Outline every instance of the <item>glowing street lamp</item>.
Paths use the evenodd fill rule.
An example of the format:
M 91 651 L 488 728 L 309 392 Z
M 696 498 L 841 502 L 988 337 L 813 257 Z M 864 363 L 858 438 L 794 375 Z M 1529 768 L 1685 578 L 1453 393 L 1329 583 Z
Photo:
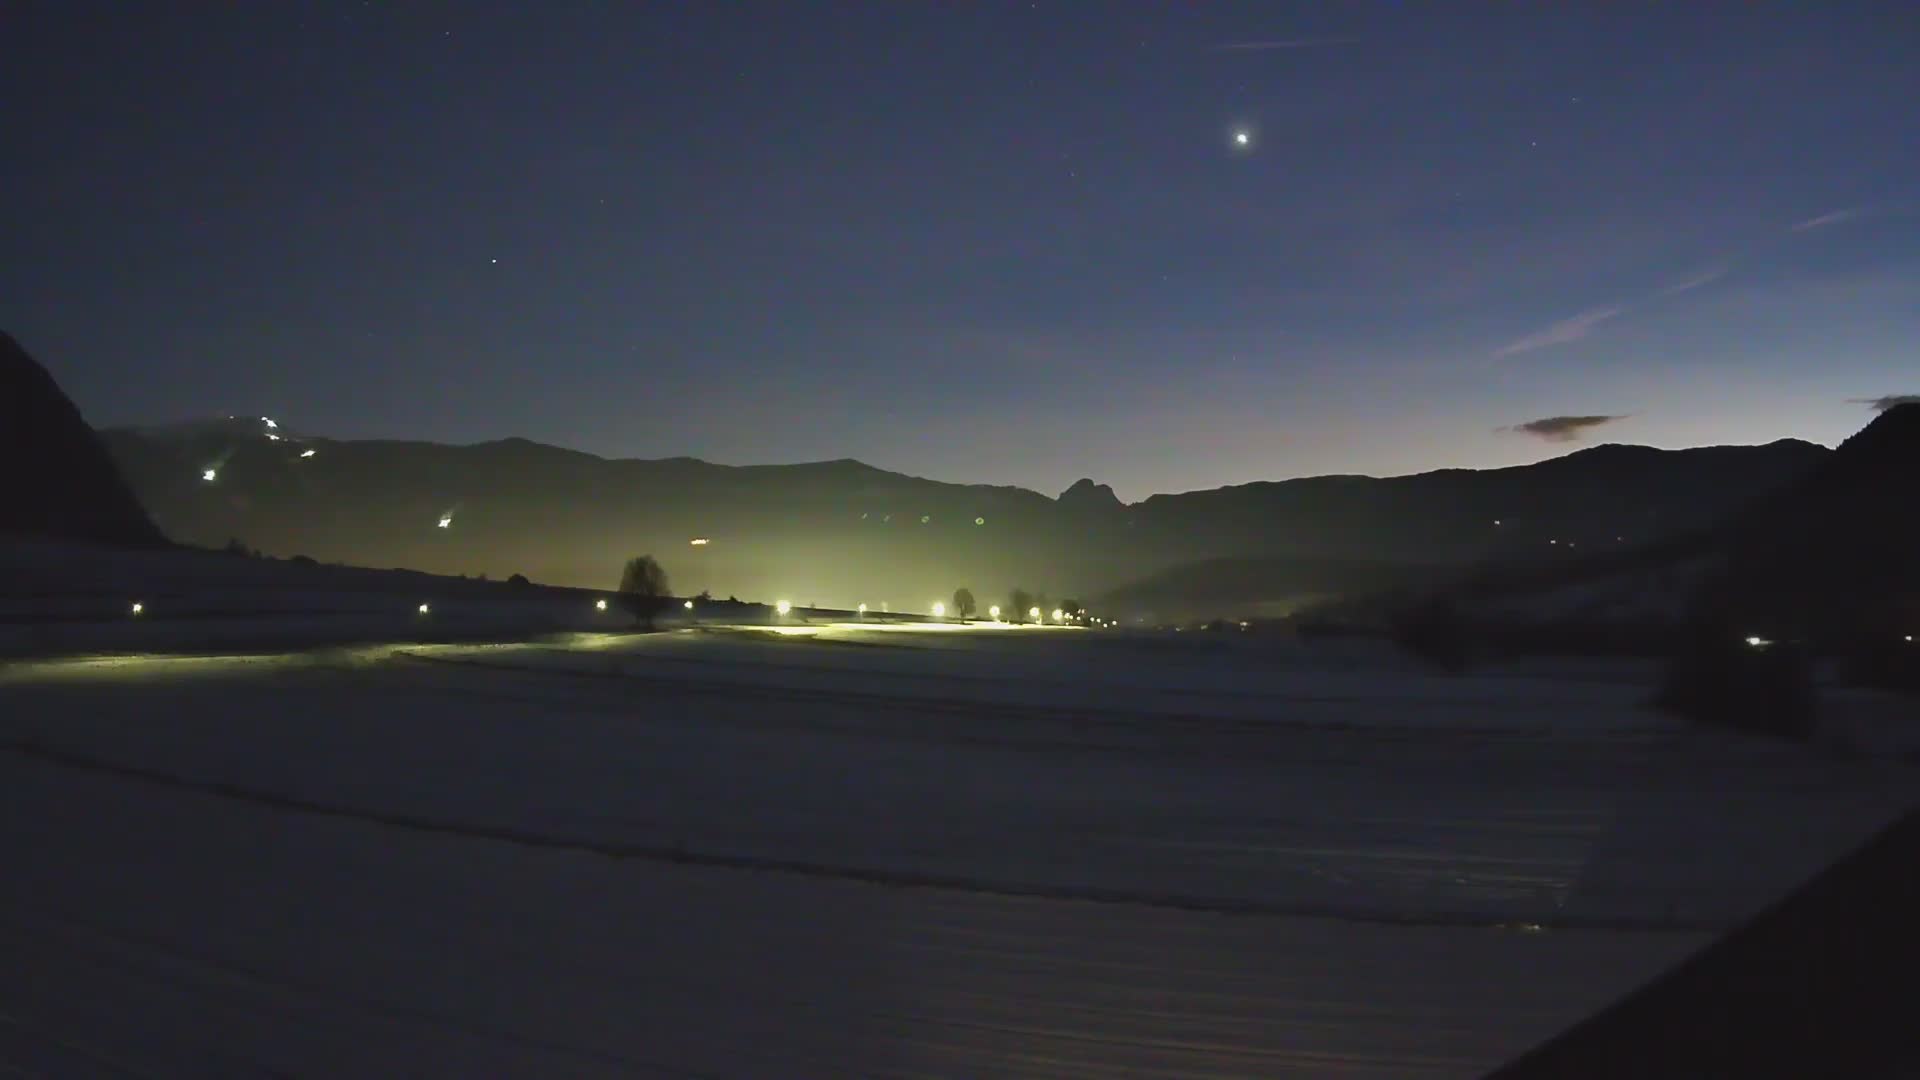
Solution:
M 298 456 L 303 459 L 315 457 L 316 451 L 313 449 L 306 449 Z
M 144 606 L 142 602 L 135 601 L 130 604 L 129 614 L 136 617 L 142 615 L 144 611 Z
M 787 600 L 782 599 L 777 602 L 776 607 L 777 614 L 784 616 L 790 613 L 791 609 L 791 603 Z
M 1064 612 L 1060 609 L 1056 608 L 1051 613 L 1053 621 L 1057 623 L 1064 621 Z
M 692 611 L 695 605 L 693 599 L 689 599 L 684 602 L 683 606 L 685 610 Z
M 453 519 L 452 515 L 448 514 L 443 514 L 438 520 L 437 527 L 443 529 L 449 528 Z
M 931 610 L 932 614 L 935 618 L 943 618 L 945 614 L 945 605 L 940 602 L 935 602 L 932 606 Z
M 1001 616 L 1001 608 L 997 605 L 992 605 L 989 609 L 989 615 L 992 620 L 999 621 Z
M 709 538 L 703 537 L 695 537 L 689 540 L 690 546 L 707 546 L 710 542 Z
M 423 615 L 427 615 L 431 613 L 430 604 L 424 602 L 418 605 L 417 610 L 418 614 Z
M 607 601 L 603 598 L 595 600 L 595 609 L 602 612 L 606 611 L 608 607 Z
M 868 608 L 867 604 L 863 602 L 857 605 L 857 613 L 862 616 L 866 615 Z
M 1028 614 L 1030 621 L 1037 622 L 1041 621 L 1041 610 L 1037 606 L 1030 608 Z
M 207 468 L 202 471 L 201 475 L 204 482 L 212 483 L 216 481 L 217 477 L 217 469 L 213 468 Z

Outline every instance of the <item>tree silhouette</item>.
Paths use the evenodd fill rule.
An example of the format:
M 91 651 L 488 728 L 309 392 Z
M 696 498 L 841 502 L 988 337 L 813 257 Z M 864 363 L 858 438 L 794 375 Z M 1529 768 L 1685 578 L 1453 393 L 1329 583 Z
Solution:
M 665 571 L 651 555 L 643 555 L 631 559 L 625 564 L 617 594 L 617 600 L 649 630 L 653 629 L 654 618 L 665 605 L 669 595 L 669 583 Z
M 1034 603 L 1032 594 L 1022 588 L 1017 587 L 1012 590 L 1009 600 L 1010 609 L 1007 613 L 1008 622 L 1019 622 L 1027 619 L 1029 611 Z
M 952 601 L 955 614 L 963 620 L 971 617 L 977 609 L 975 597 L 967 587 L 961 587 L 954 592 Z

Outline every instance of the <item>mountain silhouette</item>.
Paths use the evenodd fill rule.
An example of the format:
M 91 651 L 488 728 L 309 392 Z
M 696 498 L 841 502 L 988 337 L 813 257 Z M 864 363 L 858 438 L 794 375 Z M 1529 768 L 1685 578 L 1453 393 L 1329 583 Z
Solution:
M 1109 485 L 1099 484 L 1088 478 L 1081 478 L 1062 493 L 1057 500 L 1062 507 L 1093 512 L 1105 512 L 1123 509 L 1123 504 Z
M 1920 498 L 1914 494 L 1920 473 L 1920 402 L 1890 407 L 1840 446 L 1806 477 L 1734 516 L 1718 537 L 1727 554 L 1727 589 L 1772 620 L 1790 628 L 1828 635 L 1896 628 L 1909 633 L 1920 624 Z
M 1920 403 L 1890 407 L 1852 437 L 1776 487 L 1737 502 L 1710 521 L 1616 550 L 1572 550 L 1561 558 L 1489 563 L 1440 586 L 1437 591 L 1463 616 L 1483 630 L 1637 628 L 1652 642 L 1661 628 L 1688 622 L 1719 625 L 1843 646 L 1850 640 L 1912 634 L 1920 623 L 1920 501 L 1908 494 L 1920 465 Z M 1407 608 L 1389 596 L 1331 605 L 1328 616 L 1369 623 Z M 1433 599 L 1430 591 L 1412 597 L 1416 604 Z
M 1491 558 L 1531 557 L 1553 538 L 1590 548 L 1685 530 L 1799 477 L 1832 452 L 1804 442 L 1672 451 L 1622 446 L 1596 447 L 1533 465 L 1483 471 L 1451 470 L 1394 478 L 1321 477 L 1166 495 L 1125 506 L 1104 485 L 1082 480 L 1055 499 L 1018 487 L 941 483 L 845 459 L 792 465 L 726 466 L 693 459 L 617 460 L 513 438 L 466 446 L 400 441 L 343 441 L 286 433 L 252 417 L 155 429 L 124 429 L 102 433 L 137 492 L 172 536 L 210 546 L 235 536 L 266 553 L 449 573 L 523 574 L 550 583 L 606 587 L 628 555 L 654 553 L 680 590 L 921 611 L 963 584 L 986 596 L 1017 586 L 1086 598 L 1155 576 L 1157 604 L 1215 603 L 1219 559 L 1272 569 L 1269 577 L 1235 572 L 1249 603 L 1344 588 L 1369 576 L 1357 566 L 1463 566 Z
M 6 497 L 0 501 L 0 533 L 133 546 L 163 547 L 168 542 L 140 505 L 99 438 L 49 374 L 14 338 L 0 331 L 0 468 L 6 476 Z

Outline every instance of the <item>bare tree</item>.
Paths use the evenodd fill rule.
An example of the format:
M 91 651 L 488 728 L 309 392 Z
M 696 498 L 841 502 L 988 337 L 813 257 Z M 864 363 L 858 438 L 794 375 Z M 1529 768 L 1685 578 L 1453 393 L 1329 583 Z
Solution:
M 971 617 L 977 609 L 975 597 L 967 587 L 961 587 L 954 592 L 952 604 L 956 615 L 963 620 Z
M 654 619 L 664 607 L 669 597 L 669 582 L 665 571 L 650 554 L 629 559 L 624 567 L 617 595 L 619 602 L 649 630 L 654 629 Z

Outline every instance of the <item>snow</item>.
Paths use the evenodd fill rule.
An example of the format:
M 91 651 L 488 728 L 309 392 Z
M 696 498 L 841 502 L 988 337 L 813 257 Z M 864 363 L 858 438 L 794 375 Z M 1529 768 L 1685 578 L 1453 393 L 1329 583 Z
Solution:
M 705 626 L 655 635 L 583 633 L 489 645 L 396 643 L 234 656 L 74 655 L 0 667 L 0 840 L 9 872 L 0 917 L 10 969 L 34 973 L 0 990 L 0 1060 L 31 1071 L 434 1073 L 505 1075 L 1476 1075 L 1600 1007 L 1777 898 L 1913 802 L 1915 773 L 1899 762 L 1680 728 L 1641 709 L 1651 672 L 1636 664 L 1555 662 L 1442 678 L 1362 647 L 1309 648 L 1239 634 L 1163 636 L 1044 630 L 879 627 L 791 619 L 772 627 Z M 257 617 L 291 638 L 318 630 L 282 611 Z

